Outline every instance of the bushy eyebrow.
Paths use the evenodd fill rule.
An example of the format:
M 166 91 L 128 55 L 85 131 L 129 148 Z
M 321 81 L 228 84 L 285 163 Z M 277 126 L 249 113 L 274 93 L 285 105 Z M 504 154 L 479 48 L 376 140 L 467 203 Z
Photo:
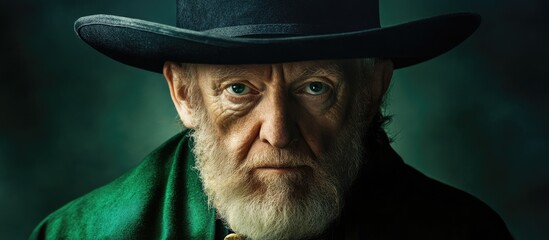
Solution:
M 329 64 L 323 64 L 311 65 L 299 70 L 294 78 L 295 79 L 302 79 L 307 78 L 313 76 L 330 76 L 338 78 L 339 77 L 343 77 L 343 65 L 335 63 L 331 63 Z M 217 67 L 210 71 L 210 75 L 215 79 L 223 79 L 228 78 L 234 76 L 245 76 L 256 75 L 256 73 L 248 70 L 248 69 L 232 65 L 226 65 L 228 66 Z
M 218 80 L 228 78 L 234 76 L 248 76 L 253 74 L 252 72 L 244 68 L 238 67 L 232 66 L 234 65 L 228 65 L 230 66 L 215 67 L 210 73 L 213 78 Z
M 315 65 L 309 66 L 304 69 L 298 74 L 297 79 L 301 79 L 313 76 L 331 76 L 339 78 L 343 77 L 343 66 L 341 66 L 341 64 L 332 63 L 330 64 Z

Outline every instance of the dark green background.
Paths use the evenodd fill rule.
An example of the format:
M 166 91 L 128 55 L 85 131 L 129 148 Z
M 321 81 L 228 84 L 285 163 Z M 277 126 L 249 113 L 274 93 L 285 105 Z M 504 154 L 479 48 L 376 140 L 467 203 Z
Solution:
M 25 239 L 35 225 L 49 213 L 70 200 L 112 180 L 140 162 L 141 158 L 179 130 L 163 76 L 123 65 L 100 54 L 78 39 L 73 31 L 73 22 L 80 16 L 99 13 L 108 13 L 171 24 L 175 21 L 174 1 L 112 0 L 87 1 L 52 0 L 48 1 L 2 0 L 0 6 L 0 239 Z M 436 59 L 413 67 L 396 71 L 388 98 L 388 112 L 395 116 L 388 132 L 396 138 L 394 146 L 406 161 L 428 175 L 476 195 L 499 212 L 517 239 L 547 239 L 549 235 L 549 169 L 547 146 L 548 135 L 547 86 L 549 4 L 545 0 L 499 1 L 381 0 L 382 25 L 388 25 L 455 11 L 473 11 L 483 15 L 483 23 L 476 33 L 459 47 Z

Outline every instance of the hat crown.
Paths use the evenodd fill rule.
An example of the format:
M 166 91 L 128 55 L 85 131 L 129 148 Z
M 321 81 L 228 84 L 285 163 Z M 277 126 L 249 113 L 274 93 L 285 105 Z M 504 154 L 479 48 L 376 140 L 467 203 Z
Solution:
M 258 35 L 275 36 L 318 34 L 324 34 L 376 28 L 380 26 L 378 0 L 254 0 L 177 0 L 176 21 L 177 27 L 229 36 L 254 36 Z

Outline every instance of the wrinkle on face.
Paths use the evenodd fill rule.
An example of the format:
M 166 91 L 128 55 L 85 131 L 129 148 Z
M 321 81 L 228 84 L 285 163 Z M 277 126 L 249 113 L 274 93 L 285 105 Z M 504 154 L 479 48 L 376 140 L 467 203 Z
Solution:
M 254 102 L 252 101 L 245 102 L 241 104 L 236 104 L 227 99 L 223 94 L 224 90 L 222 83 L 229 78 L 239 77 L 244 79 L 250 76 L 250 72 L 243 71 L 243 69 L 237 68 L 229 68 L 215 67 L 208 65 L 199 65 L 199 70 L 201 73 L 202 78 L 199 83 L 205 106 L 214 123 L 220 126 L 219 130 L 223 133 L 227 129 L 228 129 L 233 122 L 248 114 L 250 110 L 254 107 Z M 209 81 L 204 81 L 204 79 L 211 80 Z
M 260 134 L 266 134 L 274 139 L 289 141 L 295 140 L 286 138 L 294 138 L 301 143 L 291 145 L 299 148 L 304 152 L 316 158 L 329 148 L 331 140 L 343 126 L 344 120 L 348 114 L 350 93 L 354 75 L 350 74 L 353 70 L 353 60 L 337 61 L 330 61 L 326 60 L 290 63 L 251 65 L 200 65 L 197 69 L 200 74 L 199 84 L 203 98 L 204 105 L 219 133 L 219 137 L 227 147 L 243 160 L 248 156 L 250 151 L 260 151 L 271 146 L 260 139 Z M 316 96 L 303 93 L 303 88 L 312 81 L 324 82 L 330 87 L 331 95 L 323 96 Z M 254 91 L 247 96 L 233 96 L 227 92 L 226 87 L 233 83 L 244 83 Z

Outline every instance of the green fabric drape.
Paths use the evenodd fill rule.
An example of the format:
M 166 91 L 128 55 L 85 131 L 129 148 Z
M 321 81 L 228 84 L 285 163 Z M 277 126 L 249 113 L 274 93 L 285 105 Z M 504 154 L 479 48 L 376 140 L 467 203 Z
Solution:
M 37 226 L 31 234 L 30 239 L 206 239 L 215 239 L 217 230 L 222 235 L 226 233 L 220 223 L 216 222 L 214 209 L 208 208 L 206 197 L 203 192 L 198 173 L 194 168 L 195 160 L 191 150 L 192 143 L 187 135 L 188 129 L 174 136 L 146 157 L 139 166 L 107 185 L 97 189 L 69 203 L 50 215 Z

